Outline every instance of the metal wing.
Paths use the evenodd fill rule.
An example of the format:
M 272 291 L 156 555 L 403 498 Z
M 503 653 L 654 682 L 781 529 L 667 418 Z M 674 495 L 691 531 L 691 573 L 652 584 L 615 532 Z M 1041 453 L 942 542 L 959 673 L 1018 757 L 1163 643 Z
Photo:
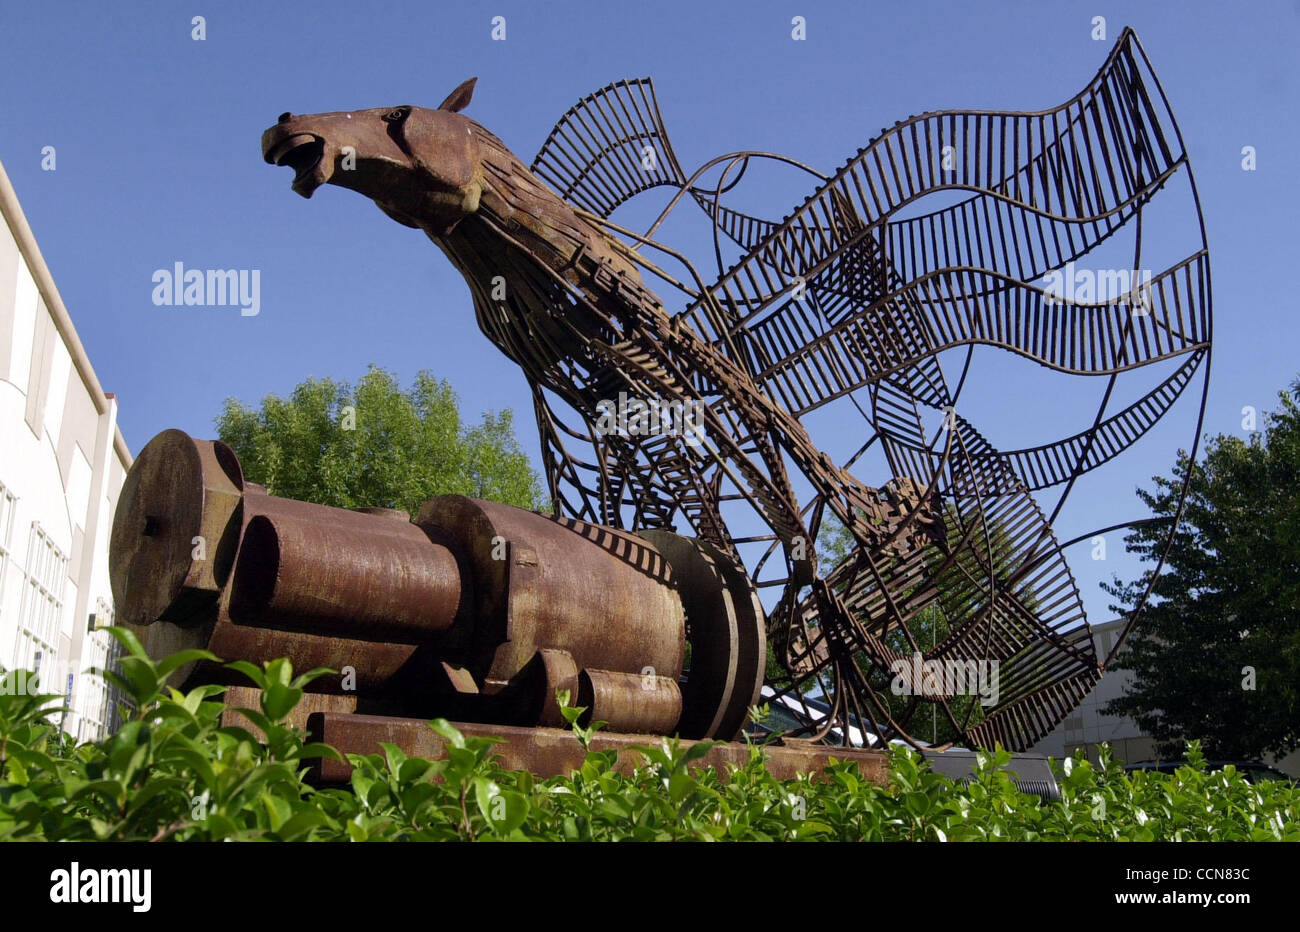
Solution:
M 1147 288 L 1100 303 L 1074 302 L 1049 294 L 1041 279 L 1091 251 L 1136 219 L 1135 269 L 1140 267 L 1142 208 L 1183 169 L 1196 201 L 1181 137 L 1137 37 L 1126 29 L 1095 78 L 1065 105 L 1036 113 L 967 111 L 924 114 L 896 124 L 860 152 L 780 224 L 723 206 L 727 185 L 702 190 L 694 183 L 709 166 L 769 154 L 737 153 L 685 177 L 671 149 L 649 80 L 618 82 L 586 98 L 560 120 L 534 164 L 534 170 L 579 206 L 602 218 L 636 195 L 664 184 L 689 195 L 713 220 L 716 235 L 725 235 L 749 253 L 677 316 L 724 351 L 797 418 L 839 399 L 851 399 L 873 428 L 860 451 L 879 441 L 892 473 L 930 489 L 944 504 L 949 542 L 939 563 L 922 551 L 888 560 L 860 545 L 828 578 L 853 617 L 846 631 L 818 619 L 811 603 L 781 607 L 802 617 L 804 659 L 824 670 L 829 658 L 865 657 L 878 671 L 897 658 L 885 637 L 940 602 L 955 616 L 951 635 L 926 656 L 997 661 L 1003 667 L 1003 694 L 968 733 L 984 743 L 1024 748 L 1051 729 L 1087 692 L 1100 672 L 1076 587 L 1050 524 L 1030 492 L 1072 482 L 1132 445 L 1174 404 L 1209 353 L 1209 275 L 1203 223 L 1197 248 L 1154 277 Z M 1022 450 L 999 452 L 956 412 L 963 380 L 951 390 L 936 358 L 945 348 L 996 346 L 1063 373 L 1108 377 L 1164 360 L 1182 361 L 1157 387 L 1115 414 L 1099 410 L 1090 425 L 1061 440 Z M 705 513 L 718 494 L 702 474 L 682 479 L 685 463 L 669 452 L 615 450 L 603 438 L 585 437 L 597 452 L 584 477 L 568 454 L 546 455 L 551 486 L 580 490 L 566 508 L 615 525 L 629 505 L 635 522 L 667 513 L 684 488 L 700 487 L 695 525 L 705 537 L 726 536 L 720 521 Z M 835 714 L 878 721 L 868 685 L 840 672 Z M 970 191 L 960 202 L 913 217 L 898 216 L 926 194 Z M 539 399 L 544 449 L 562 450 L 560 424 Z M 928 440 L 920 405 L 946 410 L 946 431 Z
M 633 196 L 661 185 L 684 187 L 686 180 L 664 127 L 652 81 L 648 78 L 617 81 L 585 97 L 566 112 L 553 129 L 532 163 L 531 170 L 571 203 L 604 218 Z
M 1031 283 L 1088 253 L 1130 221 L 1188 163 L 1176 126 L 1134 33 L 1126 29 L 1096 78 L 1067 104 L 1039 113 L 950 112 L 923 115 L 899 123 L 863 150 L 779 226 L 715 210 L 721 229 L 751 251 L 683 316 L 734 356 L 766 390 L 798 416 L 863 389 L 869 393 L 867 417 L 893 471 L 936 491 L 945 504 L 951 552 L 936 566 L 920 553 L 891 562 L 859 548 L 829 577 L 855 618 L 848 632 L 820 625 L 811 599 L 800 607 L 809 656 L 861 654 L 878 670 L 899 659 L 884 637 L 940 602 L 960 605 L 951 635 L 926 658 L 989 659 L 1001 664 L 1003 693 L 969 734 L 983 743 L 1025 748 L 1052 728 L 1088 692 L 1099 671 L 1077 589 L 1053 532 L 1030 491 L 1066 483 L 1112 458 L 1143 435 L 1175 402 L 1210 351 L 1209 273 L 1203 226 L 1195 249 L 1139 290 L 1097 305 L 1064 300 Z M 1107 376 L 1181 356 L 1181 364 L 1144 397 L 1107 418 L 1103 406 L 1089 427 L 1059 441 L 1003 454 L 958 415 L 936 358 L 943 349 L 978 344 L 1000 347 L 1063 373 Z M 894 216 L 926 194 L 948 190 L 973 192 L 952 206 L 896 222 Z M 882 709 L 865 688 L 846 690 L 839 712 L 875 722 Z M 916 403 L 947 409 L 947 443 L 927 442 Z M 1137 226 L 1134 268 L 1140 268 L 1141 232 Z
M 1142 75 L 1150 70 L 1133 33 L 1127 29 L 1095 79 L 1077 96 L 1058 108 L 1031 114 L 972 111 L 927 114 L 898 123 L 851 160 L 684 313 L 691 323 L 747 364 L 761 383 L 798 415 L 892 373 L 916 366 L 947 347 L 982 343 L 1002 347 L 1066 373 L 1107 374 L 1206 348 L 1209 340 L 1208 264 L 1204 245 L 1152 281 L 1149 307 L 1122 300 L 1099 306 L 1057 301 L 1029 283 L 1087 253 L 1129 220 L 1187 162 L 1176 127 L 1161 94 L 1153 98 Z M 895 223 L 889 218 L 924 194 L 947 190 L 971 190 L 973 196 L 951 207 Z M 1067 319 L 1065 329 L 1046 325 L 1053 316 Z

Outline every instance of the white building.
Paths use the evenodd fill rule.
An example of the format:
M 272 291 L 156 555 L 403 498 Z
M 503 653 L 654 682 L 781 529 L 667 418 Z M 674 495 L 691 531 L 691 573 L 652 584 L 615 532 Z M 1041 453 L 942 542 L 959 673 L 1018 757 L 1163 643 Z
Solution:
M 1133 672 L 1126 670 L 1111 670 L 1105 673 L 1081 703 L 1051 732 L 1030 749 L 1030 753 L 1051 756 L 1059 759 L 1072 755 L 1081 747 L 1095 763 L 1099 745 L 1106 742 L 1119 760 L 1129 762 L 1159 759 L 1155 740 L 1144 733 L 1135 721 L 1130 718 L 1104 714 L 1102 710 L 1106 704 L 1124 694 L 1133 680 Z M 1099 658 L 1108 656 L 1127 619 L 1118 619 L 1093 626 L 1092 633 L 1096 654 Z
M 34 239 L 6 173 L 0 165 L 0 353 L 0 667 L 38 671 L 41 691 L 69 697 L 62 727 L 83 741 L 100 736 L 113 714 L 104 680 L 83 673 L 89 667 L 103 667 L 115 653 L 116 642 L 97 628 L 112 622 L 112 601 L 108 570 L 108 546 L 115 503 L 132 458 L 116 425 L 117 401 L 102 390 Z
M 1127 717 L 1104 714 L 1102 710 L 1110 701 L 1126 693 L 1134 678 L 1131 670 L 1112 669 L 1104 674 L 1088 695 L 1054 730 L 1038 742 L 1029 752 L 1061 759 L 1081 748 L 1089 759 L 1096 763 L 1100 744 L 1107 743 L 1118 760 L 1128 763 L 1161 759 L 1155 739 L 1144 733 L 1136 721 Z M 1108 657 L 1127 620 L 1119 619 L 1093 626 L 1092 633 L 1097 657 Z M 1300 778 L 1300 750 L 1281 759 L 1268 755 L 1262 761 L 1275 767 L 1294 778 Z

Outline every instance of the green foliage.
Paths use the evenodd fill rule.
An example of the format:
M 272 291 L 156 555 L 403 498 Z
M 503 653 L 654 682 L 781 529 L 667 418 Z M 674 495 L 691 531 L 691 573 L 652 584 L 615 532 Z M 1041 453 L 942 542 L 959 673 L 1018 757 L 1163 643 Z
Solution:
M 1186 508 L 1161 576 L 1155 582 L 1152 600 L 1112 667 L 1135 671 L 1134 683 L 1126 695 L 1108 704 L 1106 713 L 1131 716 L 1173 756 L 1187 738 L 1199 738 L 1212 758 L 1256 759 L 1270 752 L 1282 756 L 1300 746 L 1300 384 L 1298 380 L 1248 442 L 1224 434 L 1209 440 L 1203 462 L 1193 465 L 1181 451 L 1172 478 L 1154 477 L 1155 490 L 1137 492 L 1154 515 L 1173 519 L 1184 480 L 1191 474 Z M 1153 564 L 1164 548 L 1169 524 L 1160 522 L 1139 527 L 1126 537 L 1127 548 Z M 1122 603 L 1115 610 L 1131 611 L 1150 581 L 1150 569 L 1136 581 L 1104 587 Z
M 266 486 L 271 494 L 345 508 L 373 506 L 394 507 L 415 512 L 423 501 L 438 494 L 462 494 L 534 509 L 544 507 L 540 483 L 515 438 L 511 411 L 487 412 L 475 427 L 461 423 L 457 399 L 449 384 L 422 370 L 410 391 L 403 391 L 392 374 L 372 366 L 356 385 L 311 377 L 297 386 L 288 399 L 268 394 L 257 411 L 229 398 L 217 423 L 219 437 L 236 451 L 248 479 Z
M 777 781 L 765 767 L 763 747 L 750 745 L 748 762 L 724 775 L 698 764 L 710 743 L 656 739 L 640 749 L 642 763 L 632 774 L 619 771 L 614 752 L 590 750 L 597 723 L 579 726 L 584 710 L 561 705 L 587 751 L 583 765 L 571 775 L 545 779 L 502 768 L 492 755 L 495 739 L 467 737 L 442 719 L 429 724 L 444 740 L 445 756 L 435 761 L 410 758 L 391 743 L 369 755 L 347 755 L 353 769 L 349 787 L 316 790 L 303 781 L 310 758 L 339 755 L 331 748 L 306 743 L 285 718 L 319 670 L 296 676 L 287 661 L 229 664 L 262 690 L 258 709 L 239 710 L 266 735 L 262 741 L 241 727 L 220 727 L 222 686 L 204 686 L 183 694 L 162 684 L 168 671 L 198 655 L 191 651 L 154 663 L 126 630 L 110 629 L 128 650 L 118 681 L 137 709 L 116 735 L 73 747 L 50 725 L 49 699 L 0 689 L 0 840 L 526 841 L 701 840 L 1277 840 L 1300 841 L 1300 790 L 1285 782 L 1248 783 L 1232 769 L 1206 774 L 1198 745 L 1189 749 L 1190 764 L 1172 775 L 1124 772 L 1105 752 L 1096 768 L 1081 757 L 1064 762 L 1060 803 L 1045 803 L 1019 792 L 1003 767 L 1011 757 L 1004 752 L 980 755 L 978 770 L 964 787 L 932 772 L 923 759 L 905 747 L 892 752 L 888 788 L 866 781 L 856 763 L 834 762 L 819 776 Z
M 324 755 L 339 756 L 332 749 L 304 742 L 297 730 L 282 721 L 302 697 L 302 687 L 326 670 L 315 670 L 294 678 L 289 661 L 276 660 L 260 670 L 249 664 L 231 664 L 262 688 L 260 708 L 240 711 L 266 735 L 262 743 L 241 727 L 218 727 L 224 704 L 214 699 L 226 688 L 204 685 L 184 694 L 163 684 L 169 672 L 194 659 L 217 659 L 205 651 L 184 651 L 159 662 L 152 662 L 130 630 L 109 628 L 126 649 L 119 672 L 102 674 L 128 694 L 136 709 L 114 736 L 70 748 L 49 722 L 41 701 L 22 696 L 0 696 L 0 840 L 304 840 L 326 836 L 329 820 L 302 782 L 305 761 Z

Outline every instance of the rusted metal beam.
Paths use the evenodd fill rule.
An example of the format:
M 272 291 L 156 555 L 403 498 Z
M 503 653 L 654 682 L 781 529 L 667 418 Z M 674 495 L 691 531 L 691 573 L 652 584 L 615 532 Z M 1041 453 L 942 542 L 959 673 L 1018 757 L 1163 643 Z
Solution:
M 444 754 L 446 742 L 423 721 L 404 718 L 319 712 L 307 719 L 311 740 L 325 742 L 345 754 L 380 753 L 380 742 L 392 742 L 410 756 L 436 760 Z M 572 731 L 550 728 L 527 728 L 467 723 L 453 723 L 467 737 L 495 737 L 503 740 L 494 750 L 504 768 L 530 771 L 542 777 L 567 775 L 581 767 L 586 753 Z M 821 771 L 832 759 L 857 762 L 865 779 L 883 786 L 888 783 L 888 757 L 885 751 L 855 748 L 831 747 L 794 740 L 765 747 L 768 771 L 779 780 Z M 592 751 L 617 751 L 616 770 L 627 775 L 644 762 L 636 749 L 661 740 L 647 736 L 597 732 L 590 743 Z M 718 742 L 693 764 L 695 768 L 714 767 L 725 777 L 729 765 L 743 767 L 749 760 L 750 748 L 741 742 Z M 308 778 L 320 784 L 347 783 L 352 767 L 329 759 L 315 762 Z M 697 743 L 683 739 L 683 747 Z

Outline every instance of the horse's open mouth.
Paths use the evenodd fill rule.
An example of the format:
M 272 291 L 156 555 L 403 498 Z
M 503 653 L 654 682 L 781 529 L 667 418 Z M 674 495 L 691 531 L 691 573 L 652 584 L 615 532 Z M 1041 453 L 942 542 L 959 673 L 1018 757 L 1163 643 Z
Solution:
M 321 138 L 310 134 L 294 134 L 276 145 L 266 156 L 267 160 L 277 165 L 288 165 L 296 171 L 291 189 L 308 199 L 315 190 L 328 180 L 327 167 L 324 163 L 325 143 Z

